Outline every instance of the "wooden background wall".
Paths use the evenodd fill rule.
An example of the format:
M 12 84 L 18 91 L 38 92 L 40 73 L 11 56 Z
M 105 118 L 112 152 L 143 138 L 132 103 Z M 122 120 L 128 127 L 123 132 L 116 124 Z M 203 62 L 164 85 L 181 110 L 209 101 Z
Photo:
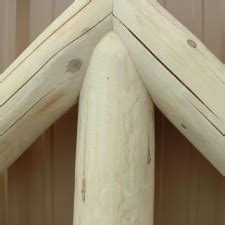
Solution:
M 0 175 L 0 225 L 72 225 L 73 199 L 75 149 L 77 107 L 74 107 L 59 120 L 28 149 L 25 154 L 4 173 Z M 157 134 L 156 164 L 157 168 L 156 177 L 155 220 L 155 225 L 225 225 L 225 180 L 165 118 L 157 111 L 157 124 L 156 128 Z M 73 0 L 0 0 L 0 71 L 8 66 L 17 55 L 56 17 L 67 7 L 71 4 Z M 201 39 L 214 53 L 218 57 L 225 62 L 225 0 L 160 0 L 160 3 Z

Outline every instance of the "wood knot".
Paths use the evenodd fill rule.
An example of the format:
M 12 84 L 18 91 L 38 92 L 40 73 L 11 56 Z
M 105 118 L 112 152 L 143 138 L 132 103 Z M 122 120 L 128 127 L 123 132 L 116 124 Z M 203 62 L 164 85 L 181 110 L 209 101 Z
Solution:
M 189 46 L 193 48 L 197 48 L 197 45 L 195 41 L 189 39 L 187 42 Z
M 83 63 L 82 60 L 83 59 L 74 59 L 70 61 L 67 66 L 67 72 L 75 73 L 79 72 L 81 68 Z

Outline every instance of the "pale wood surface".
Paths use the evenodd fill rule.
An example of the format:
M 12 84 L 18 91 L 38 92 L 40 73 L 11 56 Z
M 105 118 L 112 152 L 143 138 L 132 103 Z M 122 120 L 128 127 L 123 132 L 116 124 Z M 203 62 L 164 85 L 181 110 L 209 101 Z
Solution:
M 114 4 L 114 13 L 115 17 L 114 30 L 119 33 L 124 42 L 129 49 L 132 57 L 143 81 L 147 87 L 149 92 L 152 97 L 154 102 L 159 108 L 169 119 L 223 175 L 225 174 L 225 153 L 224 149 L 225 145 L 224 127 L 225 123 L 224 117 L 225 107 L 224 101 L 225 95 L 225 86 L 224 82 L 225 76 L 224 65 L 190 32 L 165 10 L 155 1 L 120 0 Z M 192 46 L 197 45 L 195 49 L 188 45 L 188 39 L 196 43 L 189 42 Z M 123 12 L 126 8 L 126 13 Z
M 102 24 L 108 17 L 109 21 L 105 28 L 111 30 L 110 21 L 112 10 L 112 0 L 105 1 L 101 0 L 91 1 L 80 0 L 71 6 L 53 23 L 27 49 L 1 76 L 0 102 L 1 106 L 0 114 L 1 122 L 0 132 L 2 143 L 2 168 L 6 168 L 11 163 L 48 127 L 73 104 L 79 93 L 79 88 L 82 81 L 82 75 L 87 66 L 91 51 L 97 41 L 93 44 L 92 48 L 85 44 L 88 52 L 78 50 L 77 42 L 81 41 L 80 49 L 84 43 L 89 43 L 85 38 L 97 25 Z M 160 80 L 161 84 L 157 88 L 164 83 L 168 82 L 163 90 L 161 100 L 158 96 L 153 99 L 163 112 L 178 128 L 210 161 L 221 173 L 225 174 L 225 153 L 220 149 L 224 146 L 225 136 L 225 118 L 224 114 L 225 106 L 222 102 L 225 96 L 224 79 L 224 65 L 210 53 L 203 44 L 155 1 L 115 0 L 113 13 L 116 19 L 129 30 L 130 34 L 142 45 L 155 60 L 154 64 L 168 74 L 168 79 Z M 56 113 L 49 113 L 49 117 L 41 115 L 46 113 L 42 111 L 35 120 L 40 125 L 32 124 L 33 131 L 28 133 L 35 133 L 27 137 L 23 137 L 28 135 L 22 132 L 24 136 L 18 136 L 18 130 L 29 130 L 27 123 L 29 117 L 33 121 L 33 117 L 42 103 L 48 104 L 48 97 L 51 104 L 50 109 Z M 67 101 L 62 101 L 66 103 L 59 106 L 59 102 L 62 98 L 62 93 L 52 93 L 61 87 L 62 91 L 66 88 L 68 83 L 72 85 L 71 78 L 75 86 L 73 96 L 67 87 L 68 96 L 64 96 Z M 148 78 L 149 66 L 146 70 L 144 82 L 149 86 L 148 82 L 155 86 Z M 9 147 L 9 141 L 12 137 L 20 140 Z M 173 103 L 167 98 L 173 92 Z M 198 116 L 193 118 L 189 116 L 192 111 Z M 96 35 L 102 36 L 103 32 L 96 31 Z M 71 55 L 75 50 L 79 55 Z M 143 65 L 143 60 L 137 66 Z M 198 127 L 195 121 L 199 120 Z
M 145 88 L 136 71 L 127 51 L 115 33 L 111 32 L 104 38 L 96 48 L 94 52 L 82 87 L 79 104 L 77 147 L 75 187 L 75 214 L 74 225 L 84 225 L 88 224 L 99 225 L 111 224 L 112 225 L 118 224 L 131 225 L 131 224 L 148 225 L 153 224 L 154 180 L 154 107 Z
M 76 133 L 76 119 L 77 109 L 73 107 L 45 133 L 27 150 L 23 156 L 18 159 L 8 171 L 8 182 L 5 180 L 7 187 L 6 204 L 8 221 L 1 224 L 32 225 L 61 225 L 63 224 L 68 225 L 72 224 L 73 214 L 74 175 L 75 145 L 74 133 Z M 38 15 L 45 11 L 48 18 L 44 17 L 40 17 L 35 19 L 27 20 L 25 24 L 19 24 L 29 28 L 30 37 L 28 33 L 23 34 L 25 38 L 16 43 L 17 47 L 20 43 L 28 45 L 27 40 L 33 41 L 33 35 L 36 35 L 48 25 L 48 21 L 59 15 L 54 8 L 49 7 L 50 1 L 45 1 L 45 5 L 40 1 L 32 0 L 30 3 L 30 10 L 25 5 L 24 10 L 28 10 L 18 16 L 26 15 L 35 8 Z M 63 6 L 61 3 L 61 10 L 65 10 L 69 2 Z M 18 1 L 23 5 L 25 2 Z M 24 169 L 24 165 L 27 165 L 26 170 Z M 36 15 L 31 14 L 31 18 Z M 38 4 L 33 4 L 34 1 Z M 64 207 L 62 209 L 62 203 Z
M 161 124 L 157 118 L 156 128 L 160 131 L 157 136 L 157 154 L 161 148 L 161 157 L 165 161 L 157 160 L 157 169 L 157 180 L 160 179 L 161 183 L 156 185 L 156 193 L 160 189 L 163 194 L 160 198 L 160 202 L 161 208 L 158 212 L 156 219 L 155 224 L 166 225 L 171 224 L 175 225 L 186 224 L 190 225 L 194 224 L 203 225 L 225 225 L 224 208 L 225 184 L 224 179 L 220 174 L 215 172 L 215 170 L 173 126 L 164 118 Z M 225 28 L 224 23 L 224 12 L 225 8 L 220 7 L 224 4 L 223 0 L 214 1 L 208 0 L 203 2 L 199 0 L 185 1 L 187 0 L 162 0 L 167 8 L 195 33 L 210 49 L 215 54 L 222 59 L 225 51 L 224 32 Z M 57 166 L 53 167 L 60 171 L 60 167 L 64 168 L 64 162 L 60 161 L 60 157 L 67 157 L 65 164 L 69 164 L 74 167 L 72 157 L 69 152 L 73 151 L 70 146 L 75 136 L 75 130 L 69 127 L 73 124 L 75 116 L 73 109 L 64 118 L 57 122 L 57 128 L 46 134 L 42 142 L 38 141 L 38 146 L 51 157 L 46 157 L 48 168 L 52 167 L 51 156 L 59 142 L 61 143 L 57 150 L 58 154 L 53 157 L 55 158 L 59 157 Z M 42 216 L 46 216 L 48 220 L 57 217 L 56 221 L 63 218 L 72 220 L 72 215 L 67 214 L 67 207 L 62 208 L 58 200 L 58 206 L 55 202 L 55 209 L 58 207 L 57 212 L 52 214 L 50 210 L 40 216 L 39 221 L 42 221 Z M 9 196 L 21 195 L 23 188 L 17 188 L 19 184 L 15 180 L 17 175 L 10 172 L 9 177 L 15 181 L 12 185 L 8 185 L 12 191 Z M 60 190 L 55 193 L 52 200 L 58 195 L 65 196 L 66 205 L 72 204 L 73 193 Z M 42 182 L 47 174 L 51 174 L 50 170 L 45 171 L 40 156 L 39 158 L 40 173 L 43 177 L 30 173 Z M 52 193 L 51 186 L 54 190 L 55 185 L 50 185 L 51 177 L 46 184 L 44 181 L 43 186 Z M 50 198 L 52 194 L 48 194 L 48 199 L 43 195 L 39 195 L 39 198 L 44 198 L 47 205 L 51 205 Z M 63 124 L 67 124 L 67 134 L 63 131 L 57 130 Z M 66 173 L 61 175 L 66 179 L 71 176 L 69 168 Z M 178 165 L 181 179 L 179 182 L 177 167 L 175 166 L 177 162 L 182 162 Z M 21 201 L 17 206 L 19 210 L 23 207 L 28 207 Z M 36 35 L 42 30 L 36 26 L 31 26 L 32 30 L 37 30 Z M 169 182 L 171 177 L 177 178 L 177 183 Z M 71 141 L 63 142 L 68 134 Z M 43 8 L 37 6 L 40 16 Z M 171 207 L 170 201 L 180 207 Z M 42 19 L 37 17 L 38 23 L 43 24 Z M 191 205 L 187 204 L 187 198 L 191 199 Z M 8 225 L 17 224 L 15 217 L 13 222 Z M 5 202 L 0 201 L 0 210 Z M 56 130 L 57 131 L 57 142 L 54 137 Z M 200 204 L 202 207 L 201 213 L 198 213 Z M 50 1 L 45 0 L 46 4 L 51 5 Z M 11 204 L 17 203 L 15 197 Z M 55 179 L 57 178 L 57 173 L 53 172 Z M 190 175 L 181 176 L 184 174 L 188 174 L 190 170 Z M 50 152 L 48 145 L 52 145 Z M 22 162 L 27 164 L 28 159 Z M 55 10 L 50 6 L 49 10 Z M 66 225 L 72 224 L 72 222 L 68 222 Z M 50 11 L 47 15 L 52 16 Z M 20 170 L 18 165 L 16 171 Z M 65 9 L 61 7 L 61 12 Z M 22 171 L 19 176 L 23 176 Z M 180 195 L 187 196 L 181 198 Z M 2 54 L 0 50 L 0 59 Z M 200 193 L 200 199 L 197 197 Z M 0 32 L 0 40 L 2 33 Z M 32 153 L 28 153 L 31 157 Z M 32 157 L 36 157 L 35 153 Z M 207 209 L 207 213 L 203 212 Z M 159 222 L 157 218 L 161 218 Z M 20 225 L 25 225 L 21 222 Z M 51 223 L 45 222 L 49 225 Z M 32 207 L 33 205 L 27 206 Z M 64 0 L 59 1 L 64 2 Z
M 6 68 L 10 65 L 15 58 L 16 54 L 16 21 L 17 1 L 13 0 L 15 1 L 2 0 L 0 3 L 0 20 L 1 28 L 0 43 L 1 59 L 0 68 L 1 66 L 0 74 Z
M 73 5 L 38 38 L 1 76 L 3 78 L 0 89 L 2 104 L 0 111 L 0 119 L 1 123 L 0 130 L 0 142 L 1 146 L 0 153 L 0 169 L 4 169 L 17 159 L 23 152 L 28 147 L 52 124 L 64 113 L 72 106 L 76 103 L 82 81 L 93 49 L 103 35 L 112 30 L 110 11 L 112 9 L 110 2 L 105 3 L 101 1 L 97 1 L 89 4 L 83 3 L 81 8 L 78 3 L 76 7 Z M 19 68 L 14 65 L 26 57 L 25 61 L 20 62 Z M 83 13 L 78 13 L 83 6 Z M 12 145 L 11 139 L 15 140 Z M 101 13 L 98 12 L 101 7 Z M 45 37 L 50 35 L 50 38 Z
M 193 147 L 179 131 L 174 128 L 168 120 L 164 118 L 161 113 L 157 113 L 156 120 L 157 127 L 156 136 L 156 191 L 155 222 L 156 225 L 166 225 L 170 224 L 177 225 L 184 224 L 191 225 L 195 224 L 202 225 L 221 225 L 225 224 L 225 180 L 205 158 Z M 162 0 L 161 3 L 167 9 L 204 42 L 215 55 L 224 62 L 225 38 L 223 31 L 225 27 L 224 12 L 225 12 L 224 1 L 217 1 L 205 0 L 207 1 L 195 0 L 190 1 L 182 0 Z M 172 183 L 170 178 L 174 178 Z M 169 203 L 173 201 L 173 206 Z

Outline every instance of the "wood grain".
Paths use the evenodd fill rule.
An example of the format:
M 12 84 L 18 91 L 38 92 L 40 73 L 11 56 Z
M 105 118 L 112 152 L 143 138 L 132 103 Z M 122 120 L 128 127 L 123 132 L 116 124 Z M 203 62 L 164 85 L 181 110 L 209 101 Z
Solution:
M 133 224 L 146 225 L 153 224 L 154 174 L 154 108 L 148 94 L 141 81 L 131 60 L 127 51 L 115 33 L 111 32 L 104 38 L 96 48 L 93 54 L 82 88 L 79 105 L 77 149 L 75 187 L 75 215 L 74 224 L 78 225 L 91 224 L 95 225 L 114 224 L 135 225 Z
M 182 211 L 182 223 L 190 225 L 195 224 L 202 225 L 200 222 L 206 219 L 213 225 L 225 225 L 224 201 L 224 196 L 225 184 L 224 179 L 220 174 L 211 172 L 215 170 L 194 148 L 182 135 L 179 135 L 177 130 L 165 119 L 162 123 L 157 119 L 156 126 L 159 132 L 156 152 L 158 153 L 160 147 L 162 161 L 157 161 L 157 171 L 157 180 L 160 179 L 160 186 L 156 185 L 156 193 L 160 188 L 162 195 L 156 196 L 163 210 L 159 211 L 157 215 L 161 220 L 160 224 L 156 219 L 154 224 L 167 225 L 174 221 L 173 225 L 181 225 L 176 221 L 181 220 L 177 215 L 180 209 L 173 213 L 169 204 L 166 204 L 171 197 L 167 191 L 172 184 L 167 177 L 176 176 L 175 166 L 169 166 L 177 163 L 180 159 L 180 170 L 185 171 L 187 170 L 186 166 L 190 166 L 190 179 L 188 183 L 183 182 L 189 186 L 190 192 L 189 200 L 190 204 L 183 205 L 180 207 Z M 72 175 L 69 169 L 64 170 L 65 174 L 61 173 L 59 178 L 57 175 L 57 171 L 64 167 L 64 163 L 69 167 L 73 168 L 72 156 L 70 155 L 72 142 L 76 132 L 70 128 L 72 123 L 77 119 L 73 110 L 67 113 L 57 124 L 53 130 L 47 132 L 42 139 L 37 145 L 44 153 L 46 161 L 44 166 L 40 157 L 40 167 L 43 172 L 43 178 L 46 191 L 46 195 L 41 197 L 46 203 L 45 219 L 46 224 L 51 225 L 51 220 L 60 221 L 70 213 L 65 206 L 62 210 L 59 199 L 64 197 L 68 201 L 65 205 L 70 205 L 73 201 L 73 193 L 66 191 L 62 188 L 57 186 L 60 182 L 61 175 L 65 179 L 70 179 Z M 225 51 L 224 44 L 224 33 L 225 28 L 224 23 L 224 0 L 213 1 L 214 6 L 210 7 L 207 5 L 205 8 L 202 0 L 191 1 L 177 0 L 161 0 L 166 8 L 183 23 L 203 41 L 208 40 L 206 44 L 209 49 L 223 60 Z M 26 192 L 22 191 L 26 188 L 26 182 L 23 178 L 23 172 L 18 173 L 20 161 L 14 171 L 10 170 L 9 177 L 9 184 L 4 184 L 7 179 L 1 184 L 11 190 L 9 193 L 12 198 L 6 217 L 12 216 L 9 210 L 17 210 L 23 207 L 30 207 L 35 206 L 22 201 L 18 205 L 16 202 L 16 196 Z M 50 16 L 45 20 L 50 22 L 53 14 L 55 16 L 53 0 L 43 1 L 32 0 L 38 3 L 35 6 L 32 2 L 32 14 L 36 13 L 35 22 L 33 19 L 34 26 L 30 25 L 35 38 L 45 27 L 44 18 L 37 16 L 42 14 L 45 7 L 47 11 L 46 16 Z M 210 192 L 214 192 L 215 202 L 213 210 L 206 215 L 205 213 L 198 214 L 199 206 L 198 195 L 200 191 L 205 193 L 201 199 L 206 205 L 212 200 L 208 185 L 212 187 Z M 182 182 L 177 182 L 176 189 L 181 189 L 174 192 L 174 196 L 173 205 L 181 201 L 179 198 L 180 193 L 187 194 L 187 189 Z M 55 202 L 53 213 L 51 210 L 51 197 L 53 197 L 52 202 L 57 195 L 62 196 Z M 54 152 L 57 148 L 57 153 L 54 157 L 57 162 L 54 167 L 55 171 L 51 169 L 53 161 L 51 161 Z M 19 173 L 21 177 L 20 181 L 25 183 L 22 188 L 19 188 L 20 184 L 15 179 L 19 177 Z M 5 204 L 0 200 L 0 209 L 2 213 L 5 209 Z M 189 147 L 191 157 L 182 157 L 182 153 L 186 155 Z M 16 218 L 11 217 L 11 224 L 17 225 Z M 58 11 L 62 11 L 65 9 L 62 1 Z M 66 134 L 62 130 L 58 130 L 61 126 L 68 130 Z M 212 185 L 215 179 L 215 175 L 219 180 L 216 185 Z M 30 159 L 22 157 L 23 163 L 27 163 Z M 53 186 L 52 179 L 52 175 L 57 180 Z M 70 141 L 64 142 L 68 134 Z M 218 24 L 213 28 L 214 25 L 213 21 L 218 21 Z M 28 152 L 31 157 L 36 157 L 36 155 Z M 5 48 L 11 40 L 7 39 Z M 210 4 L 210 0 L 204 2 L 206 4 Z M 209 173 L 214 175 L 208 179 Z M 0 51 L 0 58 L 4 52 Z M 173 157 L 170 157 L 171 151 L 173 152 Z M 69 3 L 65 0 L 65 6 Z M 3 33 L 0 32 L 0 40 Z M 167 169 L 163 169 L 165 163 Z M 183 211 L 187 209 L 187 215 Z M 72 215 L 70 215 L 70 221 L 72 221 Z M 64 162 L 59 160 L 63 157 Z M 58 189 L 54 191 L 51 187 Z M 18 208 L 13 207 L 15 203 Z M 217 4 L 221 5 L 220 10 Z M 10 38 L 14 38 L 10 33 Z M 35 151 L 35 146 L 31 147 Z M 40 216 L 39 221 L 43 221 Z M 0 221 L 5 220 L 0 217 Z M 200 172 L 206 170 L 206 173 Z M 53 191 L 55 195 L 51 196 Z M 55 208 L 58 213 L 54 212 Z M 220 24 L 220 28 L 216 27 Z M 218 46 L 222 46 L 220 50 Z M 57 135 L 53 135 L 56 131 Z M 199 188 L 199 180 L 201 180 Z M 7 193 L 3 198 L 7 197 Z M 219 55 L 222 51 L 222 56 Z M 9 59 L 8 63 L 12 62 Z M 211 197 L 211 200 L 206 199 Z M 42 4 L 44 1 L 46 5 Z M 0 7 L 0 10 L 4 8 Z
M 0 119 L 1 123 L 0 130 L 0 142 L 1 146 L 0 153 L 0 169 L 4 169 L 12 163 L 50 126 L 77 101 L 80 89 L 89 61 L 93 49 L 103 35 L 112 30 L 112 20 L 110 14 L 111 6 L 110 2 L 104 3 L 100 1 L 82 5 L 87 12 L 83 14 L 78 13 L 80 9 L 79 4 L 75 7 L 72 5 L 65 14 L 57 20 L 32 44 L 2 76 L 5 77 L 1 84 L 5 88 L 0 88 L 1 95 L 3 101 L 0 111 Z M 68 68 L 69 63 L 75 60 L 79 64 L 74 64 L 74 68 Z M 8 73 L 21 60 L 20 66 L 8 74 Z M 50 38 L 44 39 L 51 31 L 53 33 Z M 102 14 L 97 13 L 100 6 L 102 10 Z M 14 143 L 10 143 L 13 137 Z M 24 62 L 23 57 L 27 59 Z M 47 53 L 44 49 L 48 49 Z M 96 14 L 96 17 L 91 16 Z M 17 76 L 14 76 L 14 71 Z M 86 47 L 82 44 L 85 43 Z
M 120 36 L 128 48 L 140 75 L 155 103 L 164 114 L 180 131 L 224 176 L 225 172 L 225 152 L 222 150 L 225 145 L 224 127 L 225 123 L 224 116 L 225 106 L 222 101 L 225 97 L 225 87 L 223 82 L 224 77 L 224 65 L 190 32 L 156 2 L 154 1 L 116 0 L 114 6 L 114 12 L 115 22 L 114 29 Z M 126 13 L 122 10 L 126 8 Z
M 177 129 L 159 112 L 156 112 L 156 118 L 157 129 L 156 138 L 156 191 L 155 195 L 156 199 L 155 216 L 155 225 L 169 225 L 167 224 L 180 225 L 181 219 L 183 224 L 191 225 L 195 224 L 204 225 L 206 220 L 211 225 L 222 225 L 225 223 L 224 202 L 225 179 L 219 173 L 215 172 L 215 168 L 190 144 L 192 143 L 187 142 L 185 137 L 178 133 Z M 220 37 L 224 28 L 224 7 L 222 7 L 224 1 L 214 1 L 214 6 L 210 7 L 212 1 L 192 0 L 184 3 L 184 0 L 167 0 L 163 2 L 163 6 L 168 10 L 186 26 L 205 43 L 208 48 L 224 63 L 224 56 L 219 54 L 224 51 L 224 47 L 225 39 Z M 178 172 L 172 165 L 176 164 L 179 161 L 181 171 L 189 171 L 189 175 L 186 182 L 180 183 L 176 182 L 176 186 L 168 180 L 168 177 L 177 177 Z M 184 202 L 176 211 L 172 212 L 171 207 L 168 203 L 172 196 L 166 193 L 174 187 L 173 198 L 173 204 L 176 205 L 180 204 L 181 200 L 186 198 L 189 202 Z M 206 213 L 199 213 L 200 207 L 208 208 L 213 207 Z M 215 27 L 220 26 L 219 30 L 209 28 L 214 25 L 213 21 L 219 21 Z M 181 209 L 183 217 L 177 217 Z M 189 157 L 182 157 L 182 154 L 187 155 L 187 150 Z M 217 52 L 218 46 L 222 46 L 221 50 Z M 211 39 L 211 44 L 204 41 Z M 179 197 L 182 191 L 183 198 Z M 182 11 L 185 6 L 187 11 Z M 173 151 L 173 157 L 170 156 Z M 167 143 L 171 143 L 169 147 Z M 218 5 L 222 6 L 219 9 Z

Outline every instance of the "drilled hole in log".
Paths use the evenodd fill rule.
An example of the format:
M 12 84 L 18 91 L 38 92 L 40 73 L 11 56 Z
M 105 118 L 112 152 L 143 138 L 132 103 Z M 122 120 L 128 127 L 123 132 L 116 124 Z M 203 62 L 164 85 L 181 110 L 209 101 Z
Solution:
M 197 48 L 197 46 L 196 42 L 195 42 L 192 40 L 188 40 L 187 42 L 189 45 L 190 46 L 193 48 Z
M 80 70 L 82 66 L 82 59 L 76 59 L 72 60 L 68 63 L 67 68 L 67 72 L 75 73 L 80 71 Z
M 187 129 L 187 127 L 183 124 L 181 124 L 181 125 L 183 129 Z

